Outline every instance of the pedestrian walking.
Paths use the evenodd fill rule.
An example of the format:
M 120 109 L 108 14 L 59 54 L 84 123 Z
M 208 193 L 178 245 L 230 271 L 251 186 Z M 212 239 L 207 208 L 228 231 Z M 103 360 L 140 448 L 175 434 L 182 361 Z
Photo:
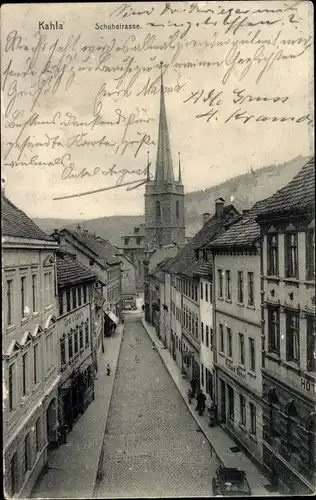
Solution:
M 193 378 L 190 383 L 193 395 L 194 398 L 195 396 L 195 395 L 197 387 L 197 380 L 194 378 Z
M 110 376 L 111 370 L 109 363 L 107 365 L 107 376 Z

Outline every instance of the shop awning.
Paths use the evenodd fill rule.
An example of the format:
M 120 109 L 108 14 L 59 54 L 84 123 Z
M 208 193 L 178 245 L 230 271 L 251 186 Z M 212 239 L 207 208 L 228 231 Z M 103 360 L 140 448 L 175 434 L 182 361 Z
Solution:
M 118 325 L 119 321 L 119 319 L 114 313 L 110 311 L 106 311 L 107 316 L 111 319 L 111 321 L 117 325 Z

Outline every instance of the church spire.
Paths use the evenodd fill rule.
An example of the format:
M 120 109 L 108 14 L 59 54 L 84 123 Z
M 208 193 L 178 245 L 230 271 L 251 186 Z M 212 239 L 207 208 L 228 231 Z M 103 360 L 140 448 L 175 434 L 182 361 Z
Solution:
M 171 155 L 167 119 L 166 114 L 164 94 L 163 79 L 163 72 L 162 68 L 163 64 L 161 61 L 160 65 L 161 69 L 161 78 L 160 101 L 159 129 L 158 134 L 158 144 L 156 165 L 155 180 L 155 185 L 162 185 L 165 183 L 174 183 L 174 177 L 172 159 Z
M 180 156 L 180 152 L 178 152 L 179 164 L 179 169 L 178 180 L 179 184 L 182 184 L 181 166 Z

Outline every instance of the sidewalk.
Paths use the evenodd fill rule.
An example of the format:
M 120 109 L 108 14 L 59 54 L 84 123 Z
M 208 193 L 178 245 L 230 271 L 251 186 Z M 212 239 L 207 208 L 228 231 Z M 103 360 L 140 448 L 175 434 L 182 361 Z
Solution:
M 142 318 L 142 323 L 149 336 L 156 346 L 158 352 L 192 415 L 205 436 L 209 442 L 212 448 L 222 465 L 226 467 L 235 467 L 246 471 L 248 481 L 252 491 L 252 495 L 271 495 L 265 487 L 265 485 L 269 485 L 269 481 L 243 452 L 236 454 L 232 453 L 229 447 L 236 446 L 235 442 L 218 426 L 210 428 L 208 424 L 208 418 L 207 413 L 200 417 L 195 411 L 195 405 L 193 401 L 190 406 L 188 399 L 188 390 L 190 385 L 188 380 L 183 379 L 179 368 L 173 359 L 171 354 L 157 337 L 155 329 Z
M 56 449 L 49 458 L 49 466 L 48 471 L 37 486 L 32 494 L 32 498 L 55 498 L 92 498 L 102 449 L 104 435 L 106 427 L 120 349 L 123 335 L 124 325 L 119 323 L 114 336 L 104 339 L 105 351 L 99 362 L 97 377 L 95 381 L 95 399 L 80 418 L 67 437 L 67 443 Z M 111 376 L 106 376 L 106 366 L 108 362 L 111 367 Z

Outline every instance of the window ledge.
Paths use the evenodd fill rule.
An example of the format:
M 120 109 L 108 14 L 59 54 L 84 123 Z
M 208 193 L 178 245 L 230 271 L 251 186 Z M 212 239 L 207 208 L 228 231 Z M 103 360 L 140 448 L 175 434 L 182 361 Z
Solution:
M 236 305 L 240 307 L 244 307 L 246 305 L 242 302 L 237 302 Z
M 218 355 L 223 356 L 221 357 L 225 357 L 225 355 L 223 351 L 218 351 Z
M 39 382 L 38 381 L 32 391 L 32 393 L 33 393 L 37 392 L 40 387 L 41 383 Z
M 247 309 L 255 310 L 256 309 L 255 305 L 248 304 L 246 307 L 247 307 Z
M 246 425 L 241 423 L 240 422 L 239 427 L 243 432 L 246 432 Z
M 280 362 L 280 354 L 279 354 L 275 352 L 268 352 L 267 351 L 266 356 L 274 360 L 275 361 Z
M 286 277 L 284 278 L 283 279 L 284 283 L 288 284 L 289 285 L 294 285 L 298 287 L 300 282 L 299 283 L 299 279 L 295 277 Z
M 272 275 L 270 276 L 266 276 L 267 281 L 273 283 L 279 284 L 280 280 L 280 277 L 275 275 L 276 276 Z
M 291 361 L 284 361 L 284 364 L 286 368 L 291 370 L 295 371 L 300 374 L 301 372 L 300 368 L 299 367 L 299 362 Z
M 246 371 L 246 368 L 244 364 L 238 363 L 238 368 L 239 368 L 244 371 Z
M 248 369 L 247 372 L 251 377 L 256 378 L 257 376 L 255 371 Z
M 14 324 L 7 326 L 6 331 L 6 333 L 10 333 L 12 331 L 16 328 L 16 325 Z
M 29 317 L 23 317 L 21 320 L 21 325 L 22 325 L 26 324 L 29 320 Z
M 230 303 L 232 303 L 232 299 L 226 298 L 225 297 L 225 302 L 232 304 Z
M 311 381 L 315 381 L 316 379 L 316 371 L 310 371 L 304 370 L 303 373 L 306 378 L 311 379 Z
M 38 311 L 34 311 L 33 313 L 32 311 L 32 318 L 36 317 L 40 314 L 39 313 Z
M 217 299 L 223 301 L 224 301 L 224 298 L 221 296 L 217 296 Z
M 249 431 L 249 432 L 248 434 L 252 441 L 253 440 L 255 442 L 257 442 L 257 439 L 256 434 L 254 434 Z

